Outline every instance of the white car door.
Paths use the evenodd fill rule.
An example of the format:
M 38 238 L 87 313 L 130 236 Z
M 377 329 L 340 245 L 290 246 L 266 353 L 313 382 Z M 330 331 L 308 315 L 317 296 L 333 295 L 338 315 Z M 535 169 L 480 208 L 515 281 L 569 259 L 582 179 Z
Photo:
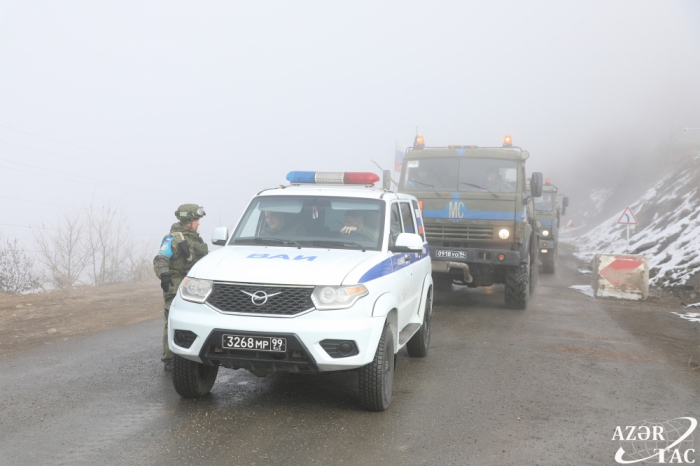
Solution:
M 405 258 L 406 264 L 405 268 L 408 285 L 408 289 L 406 295 L 406 322 L 419 311 L 418 307 L 420 302 L 423 280 L 425 275 L 421 272 L 424 264 L 424 260 L 418 260 L 423 256 L 419 253 L 405 253 Z M 412 206 L 410 201 L 401 201 L 400 208 L 403 230 L 406 233 L 418 234 L 418 230 Z
M 410 257 L 409 253 L 397 252 L 392 255 L 392 266 L 393 270 L 392 291 L 397 298 L 399 308 L 397 317 L 399 331 L 407 324 L 411 314 L 409 294 L 410 285 L 408 269 L 410 264 Z M 404 232 L 401 217 L 399 202 L 394 202 L 391 204 L 390 219 L 390 229 L 389 248 L 393 247 L 399 234 Z

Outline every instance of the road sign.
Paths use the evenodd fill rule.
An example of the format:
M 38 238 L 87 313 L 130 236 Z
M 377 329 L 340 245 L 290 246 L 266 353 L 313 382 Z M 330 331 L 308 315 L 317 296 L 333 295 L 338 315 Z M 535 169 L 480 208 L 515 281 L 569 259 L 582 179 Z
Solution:
M 575 228 L 575 224 L 573 220 L 573 219 L 570 218 L 564 227 L 565 228 Z
M 629 207 L 626 207 L 626 208 L 617 223 L 619 224 L 626 225 L 637 225 L 638 223 L 637 219 L 636 218 Z

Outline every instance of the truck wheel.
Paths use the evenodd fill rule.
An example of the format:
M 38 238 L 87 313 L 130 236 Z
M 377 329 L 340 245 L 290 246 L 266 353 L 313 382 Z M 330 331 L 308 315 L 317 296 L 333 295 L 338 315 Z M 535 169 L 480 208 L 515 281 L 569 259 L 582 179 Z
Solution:
M 554 274 L 556 272 L 557 252 L 557 248 L 549 252 L 544 256 L 542 261 L 543 265 L 543 272 L 550 274 Z
M 389 325 L 386 322 L 373 361 L 369 364 L 361 368 L 359 372 L 359 386 L 360 402 L 361 406 L 368 410 L 375 411 L 383 411 L 387 409 L 391 402 L 392 398 L 394 371 L 395 364 L 393 335 Z
M 533 248 L 533 253 L 534 257 L 531 257 L 532 261 L 530 265 L 530 269 L 529 290 L 530 295 L 534 294 L 538 284 L 539 269 L 538 250 Z
M 432 312 L 432 299 L 429 291 L 425 306 L 423 324 L 416 334 L 413 335 L 406 345 L 407 350 L 410 357 L 425 357 L 428 353 L 430 341 L 430 331 Z
M 219 366 L 209 366 L 199 363 L 174 355 L 173 364 L 173 384 L 176 391 L 180 396 L 187 398 L 199 398 L 209 393 L 213 386 L 218 373 Z
M 447 292 L 452 290 L 453 279 L 451 276 L 437 275 L 433 275 L 433 284 L 435 289 L 440 291 Z
M 529 294 L 529 280 L 530 276 L 529 269 L 529 254 L 528 259 L 523 263 L 518 266 L 509 268 L 506 273 L 505 286 L 505 302 L 507 306 L 516 309 L 527 309 Z

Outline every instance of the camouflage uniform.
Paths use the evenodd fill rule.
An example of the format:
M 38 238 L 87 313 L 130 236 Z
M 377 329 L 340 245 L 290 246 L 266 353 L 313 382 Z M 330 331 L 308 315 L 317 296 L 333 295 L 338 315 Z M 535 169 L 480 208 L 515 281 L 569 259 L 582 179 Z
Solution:
M 164 237 L 160 250 L 153 260 L 155 272 L 159 279 L 164 274 L 170 274 L 172 282 L 167 291 L 163 292 L 164 302 L 165 324 L 163 336 L 163 354 L 161 359 L 166 365 L 172 361 L 172 354 L 168 347 L 168 318 L 170 306 L 177 293 L 178 287 L 192 266 L 208 253 L 208 247 L 197 232 L 185 226 L 202 217 L 195 213 L 199 207 L 193 204 L 187 204 L 180 207 L 176 213 L 176 218 L 184 217 L 178 213 L 188 213 L 187 217 L 172 225 L 169 235 Z M 184 250 L 189 249 L 190 254 L 189 259 Z M 188 248 L 183 248 L 182 241 L 186 244 Z

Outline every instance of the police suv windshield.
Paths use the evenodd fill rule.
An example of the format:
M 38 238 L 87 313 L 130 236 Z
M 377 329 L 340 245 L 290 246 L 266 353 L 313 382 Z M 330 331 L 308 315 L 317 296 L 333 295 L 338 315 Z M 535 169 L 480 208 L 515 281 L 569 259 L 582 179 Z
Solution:
M 229 245 L 244 245 L 257 244 L 336 249 L 380 250 L 383 231 L 384 203 L 379 200 L 338 197 L 289 196 L 266 196 L 254 198 L 232 236 Z
M 517 161 L 491 158 L 483 158 L 451 157 L 449 158 L 430 158 L 406 161 L 403 183 L 403 189 L 407 191 L 451 191 L 514 193 L 518 190 L 518 166 Z
M 550 193 L 543 193 L 541 197 L 534 198 L 535 204 L 535 209 L 539 211 L 550 211 L 554 209 L 554 194 Z

